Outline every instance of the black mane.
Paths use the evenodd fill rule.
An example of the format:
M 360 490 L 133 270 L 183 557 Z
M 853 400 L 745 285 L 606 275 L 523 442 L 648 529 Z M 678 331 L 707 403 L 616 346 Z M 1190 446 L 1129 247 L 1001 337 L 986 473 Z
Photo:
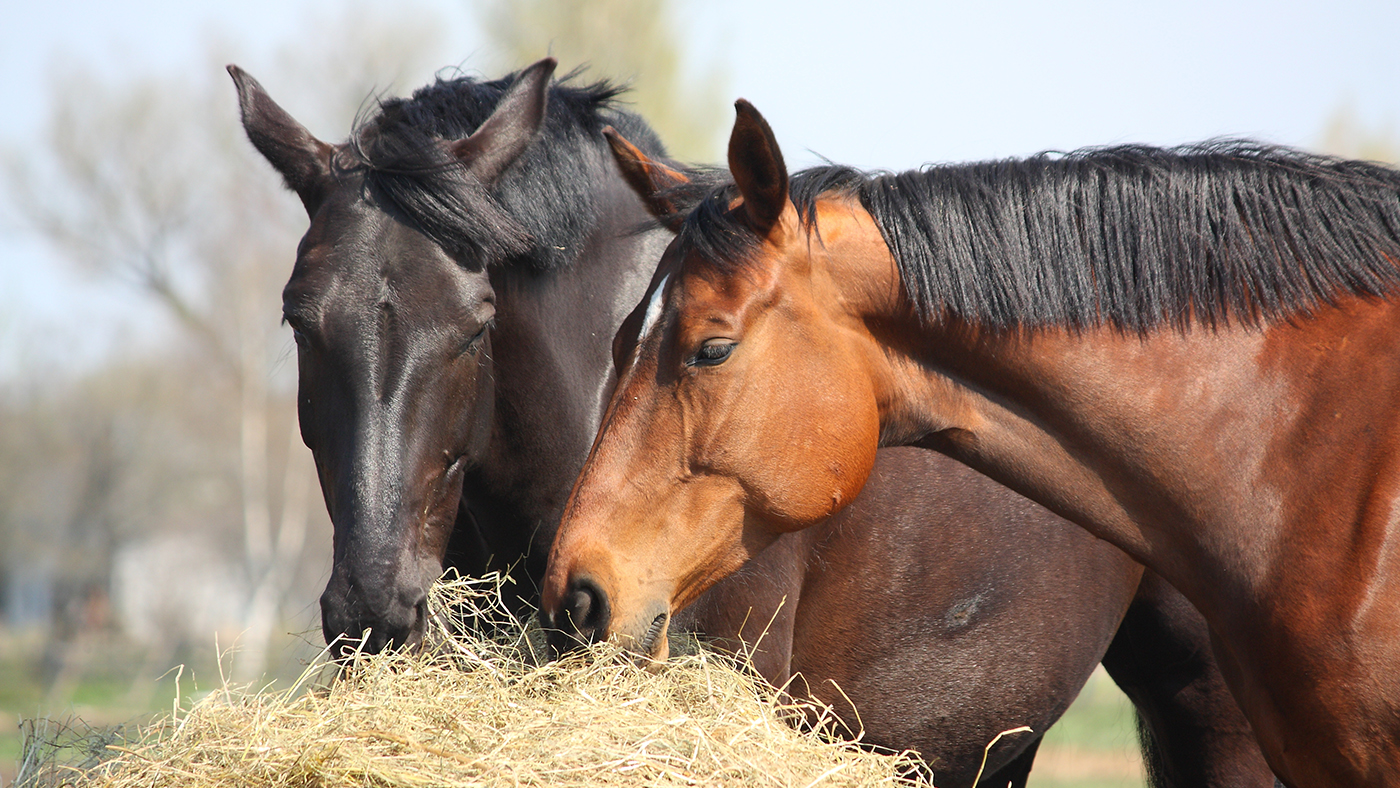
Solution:
M 1244 141 L 1220 141 L 1172 149 L 1126 146 L 963 165 L 945 165 L 897 174 L 866 174 L 850 168 L 826 165 L 792 176 L 791 197 L 809 228 L 813 227 L 816 198 L 826 192 L 856 198 L 873 217 L 898 264 L 907 293 L 926 320 L 952 315 L 989 328 L 1112 326 L 1139 333 L 1164 325 L 1240 323 L 1250 325 L 1306 313 L 1345 294 L 1376 296 L 1392 293 L 1400 281 L 1400 172 L 1378 164 L 1338 159 Z M 687 218 L 682 240 L 710 260 L 744 263 L 760 240 L 726 213 L 735 188 L 729 184 L 713 191 Z
M 569 264 L 598 219 L 597 181 L 614 168 L 601 128 L 610 124 L 650 156 L 666 155 L 655 133 L 638 116 L 617 108 L 615 98 L 624 90 L 605 81 L 579 87 L 566 84 L 573 74 L 556 81 L 550 88 L 545 123 L 539 137 L 488 191 L 439 142 L 466 137 L 484 122 L 518 75 L 511 74 L 497 80 L 482 81 L 467 77 L 441 79 L 418 90 L 410 97 L 381 101 L 377 115 L 357 122 L 348 143 L 349 169 L 364 172 L 370 194 L 388 210 L 393 210 L 465 261 L 489 264 L 522 261 L 541 271 Z

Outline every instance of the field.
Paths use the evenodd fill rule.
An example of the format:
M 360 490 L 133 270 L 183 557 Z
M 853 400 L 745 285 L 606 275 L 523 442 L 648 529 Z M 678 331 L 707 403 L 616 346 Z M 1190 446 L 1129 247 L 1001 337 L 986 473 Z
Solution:
M 20 721 L 46 718 L 62 725 L 73 722 L 98 728 L 142 723 L 170 710 L 176 695 L 176 675 L 159 668 L 146 670 L 146 651 L 129 643 L 104 639 L 83 644 L 70 657 L 70 674 L 54 682 L 53 670 L 45 667 L 45 645 L 37 632 L 17 632 L 0 628 L 0 786 L 7 788 L 14 779 L 21 748 Z M 187 697 L 199 688 L 219 685 L 219 675 L 211 644 L 207 654 L 177 652 L 176 661 L 189 666 L 180 677 L 181 694 Z M 281 638 L 275 647 L 285 679 L 296 676 L 307 654 L 315 654 L 302 637 L 287 636 Z
M 1131 704 L 1100 667 L 1093 675 L 1071 708 L 1048 733 L 1040 748 L 1028 788 L 1144 788 L 1146 784 L 1137 741 L 1135 717 Z

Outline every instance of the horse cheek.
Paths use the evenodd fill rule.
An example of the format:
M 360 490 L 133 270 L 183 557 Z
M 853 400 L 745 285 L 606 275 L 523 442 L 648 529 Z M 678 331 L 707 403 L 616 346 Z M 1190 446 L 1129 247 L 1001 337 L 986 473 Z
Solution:
M 844 508 L 861 492 L 873 469 L 878 448 L 879 430 L 878 414 L 872 407 L 844 422 L 849 426 L 848 433 L 838 446 L 838 452 L 828 461 L 830 496 L 830 507 L 826 516 L 832 515 Z
M 874 467 L 879 431 L 878 414 L 872 409 L 853 408 L 845 418 L 828 422 L 812 449 L 809 459 L 798 468 L 792 469 L 777 481 L 782 493 L 778 506 L 788 524 L 784 530 L 796 530 L 807 527 L 827 518 L 849 505 L 861 491 Z

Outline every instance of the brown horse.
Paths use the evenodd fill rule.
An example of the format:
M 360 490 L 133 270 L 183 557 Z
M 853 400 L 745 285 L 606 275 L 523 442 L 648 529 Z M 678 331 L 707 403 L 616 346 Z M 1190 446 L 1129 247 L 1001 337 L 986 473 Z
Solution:
M 1182 590 L 1210 622 L 1216 654 L 1275 771 L 1291 786 L 1400 785 L 1400 509 L 1400 302 L 1391 297 L 1400 276 L 1400 172 L 1243 142 L 1171 150 L 1125 147 L 872 177 L 834 165 L 788 176 L 772 130 L 741 100 L 728 151 L 733 180 L 681 218 L 644 162 L 620 158 L 654 212 L 682 230 L 663 258 L 655 286 L 618 339 L 629 357 L 556 536 L 542 597 L 551 619 L 659 656 L 668 648 L 655 625 L 781 535 L 816 523 L 849 503 L 865 484 L 878 446 L 913 445 L 936 449 L 987 473 L 1125 550 Z

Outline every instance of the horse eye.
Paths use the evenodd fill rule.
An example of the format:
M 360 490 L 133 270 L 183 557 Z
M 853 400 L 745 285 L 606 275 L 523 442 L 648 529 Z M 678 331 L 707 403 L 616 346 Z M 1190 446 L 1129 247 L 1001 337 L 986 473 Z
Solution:
M 460 354 L 470 354 L 474 355 L 480 348 L 482 342 L 488 331 L 494 324 L 494 320 L 491 320 L 486 323 L 471 337 L 461 346 Z
M 304 347 L 307 342 L 306 335 L 300 322 L 293 318 L 284 315 L 282 322 L 291 328 L 294 341 L 298 347 Z
M 689 364 L 691 366 L 714 366 L 722 363 L 729 358 L 737 343 L 722 339 L 711 339 L 701 346 Z

